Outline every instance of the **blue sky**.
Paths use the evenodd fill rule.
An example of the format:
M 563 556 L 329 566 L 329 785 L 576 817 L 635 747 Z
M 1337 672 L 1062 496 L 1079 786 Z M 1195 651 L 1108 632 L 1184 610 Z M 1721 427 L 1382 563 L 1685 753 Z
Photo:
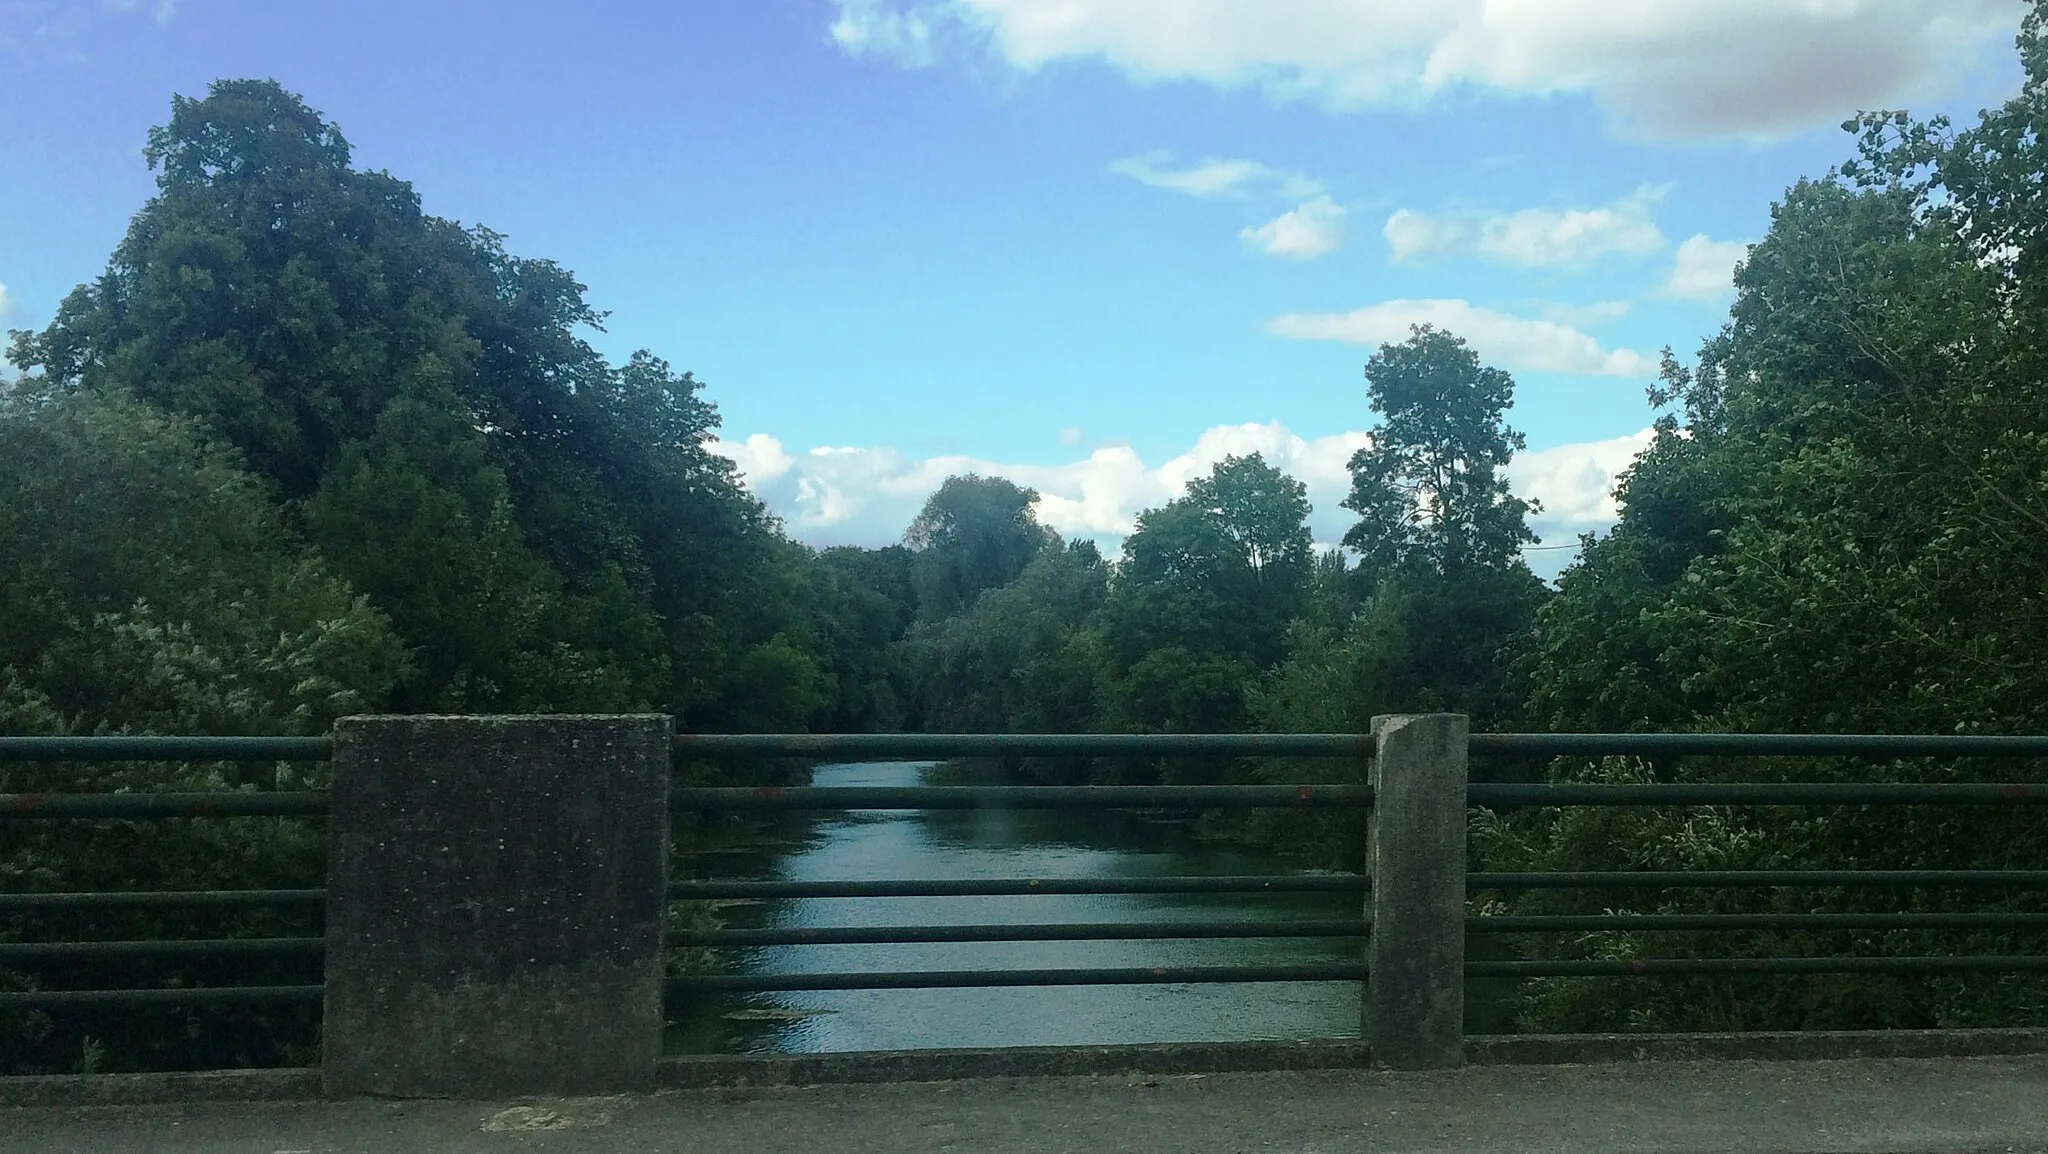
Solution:
M 1786 186 L 1849 155 L 1838 122 L 1861 107 L 1970 115 L 2016 88 L 2016 0 L 1438 0 L 711 0 L 592 4 L 169 0 L 0 0 L 0 326 L 41 326 L 71 286 L 95 275 L 153 185 L 139 149 L 175 94 L 200 95 L 216 77 L 274 76 L 342 127 L 362 164 L 412 180 L 430 212 L 505 231 L 514 250 L 573 268 L 610 320 L 594 342 L 617 359 L 642 346 L 697 374 L 725 417 L 722 446 L 796 537 L 818 544 L 888 544 L 948 472 L 999 472 L 1040 489 L 1045 522 L 1113 546 L 1132 519 L 1227 453 L 1259 450 L 1309 483 L 1320 541 L 1343 534 L 1344 461 L 1372 423 L 1360 369 L 1375 347 L 1425 320 L 1452 329 L 1519 382 L 1512 422 L 1530 438 L 1513 480 L 1547 507 L 1536 526 L 1552 547 L 1612 520 L 1608 489 L 1649 423 L 1642 391 L 1662 345 L 1688 355 L 1725 317 L 1729 268 Z M 1550 573 L 1570 550 L 1531 554 Z

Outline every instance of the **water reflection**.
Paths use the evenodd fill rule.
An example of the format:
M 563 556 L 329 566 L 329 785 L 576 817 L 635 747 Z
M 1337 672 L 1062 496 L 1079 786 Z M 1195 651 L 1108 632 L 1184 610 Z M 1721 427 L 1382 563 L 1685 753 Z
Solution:
M 940 1047 L 1308 1038 L 1356 1034 L 1360 994 L 1354 983 L 1265 983 L 1261 984 L 778 992 L 740 996 L 692 1008 L 672 1033 L 671 1050 L 807 1052 Z M 757 864 L 751 876 L 806 880 L 1062 877 L 1090 878 L 1294 873 L 1298 868 L 1273 856 L 1194 840 L 1182 828 L 1133 816 L 1062 811 L 858 811 L 817 819 L 805 848 Z M 977 897 L 793 899 L 728 910 L 734 925 L 841 926 L 1216 920 L 1255 921 L 1356 916 L 1359 898 L 1342 894 L 1045 895 Z M 748 972 L 797 974 L 840 971 L 1234 965 L 1357 960 L 1357 940 L 1322 938 L 774 946 L 734 952 L 738 966 Z M 885 762 L 820 766 L 817 785 L 915 785 L 930 763 Z M 719 874 L 740 877 L 722 861 Z

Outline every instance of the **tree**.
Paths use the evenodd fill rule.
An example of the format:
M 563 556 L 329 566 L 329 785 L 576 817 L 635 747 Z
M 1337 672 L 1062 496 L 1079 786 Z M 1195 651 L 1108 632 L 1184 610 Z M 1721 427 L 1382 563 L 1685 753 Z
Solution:
M 1184 496 L 1139 514 L 1100 616 L 1099 633 L 1108 681 L 1104 715 L 1112 727 L 1159 731 L 1230 731 L 1245 726 L 1244 690 L 1251 677 L 1280 658 L 1286 624 L 1302 607 L 1312 566 L 1305 487 L 1255 454 L 1218 461 L 1207 476 L 1192 479 Z
M 0 397 L 0 734 L 319 734 L 339 715 L 385 710 L 406 670 L 407 652 L 388 620 L 284 527 L 265 485 L 192 426 L 122 396 L 39 395 L 41 382 L 32 377 L 13 398 Z M 323 875 L 324 834 L 289 818 L 230 822 L 14 822 L 0 841 L 0 891 L 126 891 L 318 886 Z M 74 1072 L 87 1034 L 104 1043 L 111 1069 L 304 1063 L 312 1052 L 318 1012 L 225 1007 L 97 1014 L 0 1011 L 0 1074 Z M 324 765 L 0 762 L 0 793 L 317 788 Z M 79 986 L 299 983 L 318 978 L 290 959 L 216 960 L 153 958 L 64 961 L 64 982 Z M 291 914 L 263 911 L 111 910 L 92 915 L 94 934 L 130 939 L 301 935 L 309 929 Z M 52 975 L 48 963 L 0 964 L 0 989 L 33 989 Z M 0 915 L 0 941 L 50 934 L 37 914 Z
M 1040 552 L 1014 583 L 986 592 L 965 614 L 916 626 L 906 643 L 919 674 L 918 703 L 923 728 L 930 731 L 977 732 L 1078 732 L 1094 728 L 1100 673 L 1086 629 L 1107 596 L 1108 568 L 1090 541 Z
M 273 81 L 217 81 L 203 99 L 174 98 L 170 123 L 152 131 L 146 151 L 159 191 L 137 215 L 103 275 L 69 295 L 45 331 L 16 334 L 9 357 L 56 390 L 132 395 L 231 445 L 282 501 L 289 524 L 313 537 L 337 572 L 368 593 L 422 657 L 398 704 L 406 708 L 484 710 L 669 708 L 699 728 L 719 728 L 750 707 L 723 692 L 722 673 L 797 625 L 790 599 L 759 596 L 762 585 L 793 590 L 772 521 L 708 444 L 718 419 L 694 378 L 643 352 L 614 369 L 579 334 L 602 320 L 571 273 L 550 261 L 514 257 L 499 234 L 427 215 L 404 180 L 353 168 L 350 144 L 333 125 Z
M 915 557 L 914 569 L 920 616 L 929 621 L 968 610 L 982 593 L 1015 581 L 1028 563 L 1053 541 L 1051 533 L 1037 522 L 1033 507 L 1038 493 L 1003 478 L 970 474 L 951 476 L 930 496 L 907 530 L 903 541 Z
M 842 546 L 826 549 L 812 558 L 806 568 L 814 610 L 816 648 L 822 673 L 831 680 L 833 695 L 824 712 L 813 721 L 813 729 L 823 732 L 893 731 L 903 727 L 914 697 L 900 643 L 915 616 L 915 594 L 910 583 L 910 553 L 899 545 L 873 550 Z
M 406 654 L 387 620 L 286 531 L 262 484 L 190 426 L 119 396 L 0 397 L 0 732 L 83 732 L 319 733 L 336 716 L 385 706 L 406 669 Z
M 1371 430 L 1372 442 L 1351 457 L 1352 490 L 1342 505 L 1361 516 L 1342 543 L 1360 553 L 1370 577 L 1418 565 L 1444 575 L 1468 569 L 1512 567 L 1522 544 L 1537 541 L 1526 525 L 1527 514 L 1541 510 L 1535 503 L 1512 495 L 1502 471 L 1526 438 L 1501 423 L 1513 396 L 1513 380 L 1505 371 L 1484 366 L 1461 338 L 1422 324 L 1405 343 L 1383 345 L 1366 366 L 1369 402 L 1383 420 Z
M 1889 112 L 1856 119 L 1862 156 L 1825 180 L 1798 182 L 1773 209 L 1771 229 L 1740 268 L 1728 323 L 1687 369 L 1668 359 L 1653 404 L 1682 403 L 1623 481 L 1621 523 L 1568 571 L 1541 619 L 1531 712 L 1559 728 L 1678 728 L 1747 731 L 2034 732 L 2048 722 L 2048 666 L 2038 644 L 2048 621 L 2048 407 L 2035 387 L 2041 363 L 2037 205 L 2044 155 L 2030 126 L 2048 121 L 2042 5 L 2035 5 L 2019 40 L 2029 82 L 2020 95 L 1964 133 Z M 1900 806 L 1841 817 L 1825 810 L 1769 809 L 1566 812 L 1482 823 L 1477 840 L 1488 869 L 2007 868 L 2048 854 L 2048 821 L 2016 810 L 1967 815 Z M 1644 991 L 1625 1025 L 1653 1029 L 1889 1027 L 2041 1022 L 2048 997 L 2031 977 L 1684 979 Z M 1901 760 L 1878 764 L 1808 760 L 1612 761 L 1555 765 L 1552 775 L 1568 780 L 2013 780 L 2039 775 L 2038 765 Z M 1917 908 L 1917 896 L 1835 889 L 1743 894 L 1577 892 L 1517 898 L 1515 912 L 1799 912 Z M 1759 954 L 2028 954 L 2043 948 L 2039 933 L 1985 931 L 1960 936 L 1770 933 L 1744 938 L 1737 948 Z M 1525 1003 L 1525 1029 L 1621 1027 L 1611 990 L 1557 982 Z M 1728 941 L 1617 934 L 1595 943 L 1533 942 L 1539 956 L 1728 953 Z M 1990 896 L 1989 909 L 2036 910 L 2032 899 Z
M 1526 440 L 1502 420 L 1514 394 L 1509 374 L 1484 365 L 1461 338 L 1426 325 L 1414 327 L 1409 341 L 1381 346 L 1365 367 L 1369 401 L 1381 418 L 1369 444 L 1351 457 L 1352 489 L 1343 506 L 1360 514 L 1343 543 L 1360 554 L 1359 580 L 1369 595 L 1339 638 L 1328 629 L 1312 645 L 1319 667 L 1335 661 L 1349 676 L 1332 691 L 1351 700 L 1317 707 L 1316 713 L 1357 718 L 1377 713 L 1450 709 L 1471 713 L 1480 726 L 1498 727 L 1510 723 L 1523 695 L 1512 659 L 1545 595 L 1543 587 L 1520 558 L 1520 545 L 1537 540 L 1525 521 L 1537 504 L 1510 493 L 1503 470 Z M 1287 674 L 1296 687 L 1275 700 L 1303 701 L 1299 672 Z M 1287 723 L 1284 715 L 1269 713 L 1269 723 Z

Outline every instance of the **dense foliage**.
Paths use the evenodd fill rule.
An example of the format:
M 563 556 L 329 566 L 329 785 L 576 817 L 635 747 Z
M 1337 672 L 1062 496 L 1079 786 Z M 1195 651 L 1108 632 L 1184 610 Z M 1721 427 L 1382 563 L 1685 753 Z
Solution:
M 100 277 L 70 294 L 45 330 L 14 333 L 9 357 L 22 374 L 0 392 L 0 733 L 320 733 L 340 714 L 385 710 L 483 712 L 664 710 L 700 730 L 894 727 L 903 721 L 906 677 L 892 648 L 909 625 L 906 566 L 883 556 L 820 555 L 789 540 L 708 445 L 719 418 L 695 379 L 645 352 L 611 366 L 578 334 L 601 323 L 572 275 L 550 262 L 512 256 L 498 234 L 427 215 L 403 180 L 356 169 L 340 132 L 272 81 L 230 81 L 200 99 L 179 98 L 145 150 L 159 184 Z M 304 822 L 20 823 L 0 831 L 0 889 L 169 889 L 318 884 L 322 841 Z M 0 1017 L 0 1072 L 304 1060 L 312 1026 L 262 1011 Z M 0 791 L 317 786 L 288 767 L 0 765 Z M 162 914 L 75 924 L 69 935 L 143 937 L 282 932 L 271 915 L 217 922 Z M 69 985 L 218 981 L 207 967 L 184 963 L 110 976 L 72 967 Z M 0 972 L 0 988 L 45 981 L 56 971 Z M 26 916 L 0 922 L 0 937 L 43 934 Z M 698 773 L 784 774 L 783 766 L 695 768 Z

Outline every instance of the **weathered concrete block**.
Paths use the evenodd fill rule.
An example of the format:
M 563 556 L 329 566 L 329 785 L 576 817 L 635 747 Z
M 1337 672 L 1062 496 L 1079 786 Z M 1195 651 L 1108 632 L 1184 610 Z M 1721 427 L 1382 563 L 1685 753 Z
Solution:
M 327 1096 L 377 1095 L 415 1097 L 621 1092 L 654 1088 L 661 1040 L 671 718 L 650 716 L 354 717 L 337 722 L 330 825 L 323 1085 Z
M 1364 1029 L 1373 1064 L 1398 1069 L 1433 1069 L 1459 1066 L 1463 1060 L 1465 868 L 1466 864 L 1468 719 L 1461 714 L 1387 715 L 1372 719 L 1376 751 L 1369 778 L 1374 793 L 1369 842 L 1371 888 Z

